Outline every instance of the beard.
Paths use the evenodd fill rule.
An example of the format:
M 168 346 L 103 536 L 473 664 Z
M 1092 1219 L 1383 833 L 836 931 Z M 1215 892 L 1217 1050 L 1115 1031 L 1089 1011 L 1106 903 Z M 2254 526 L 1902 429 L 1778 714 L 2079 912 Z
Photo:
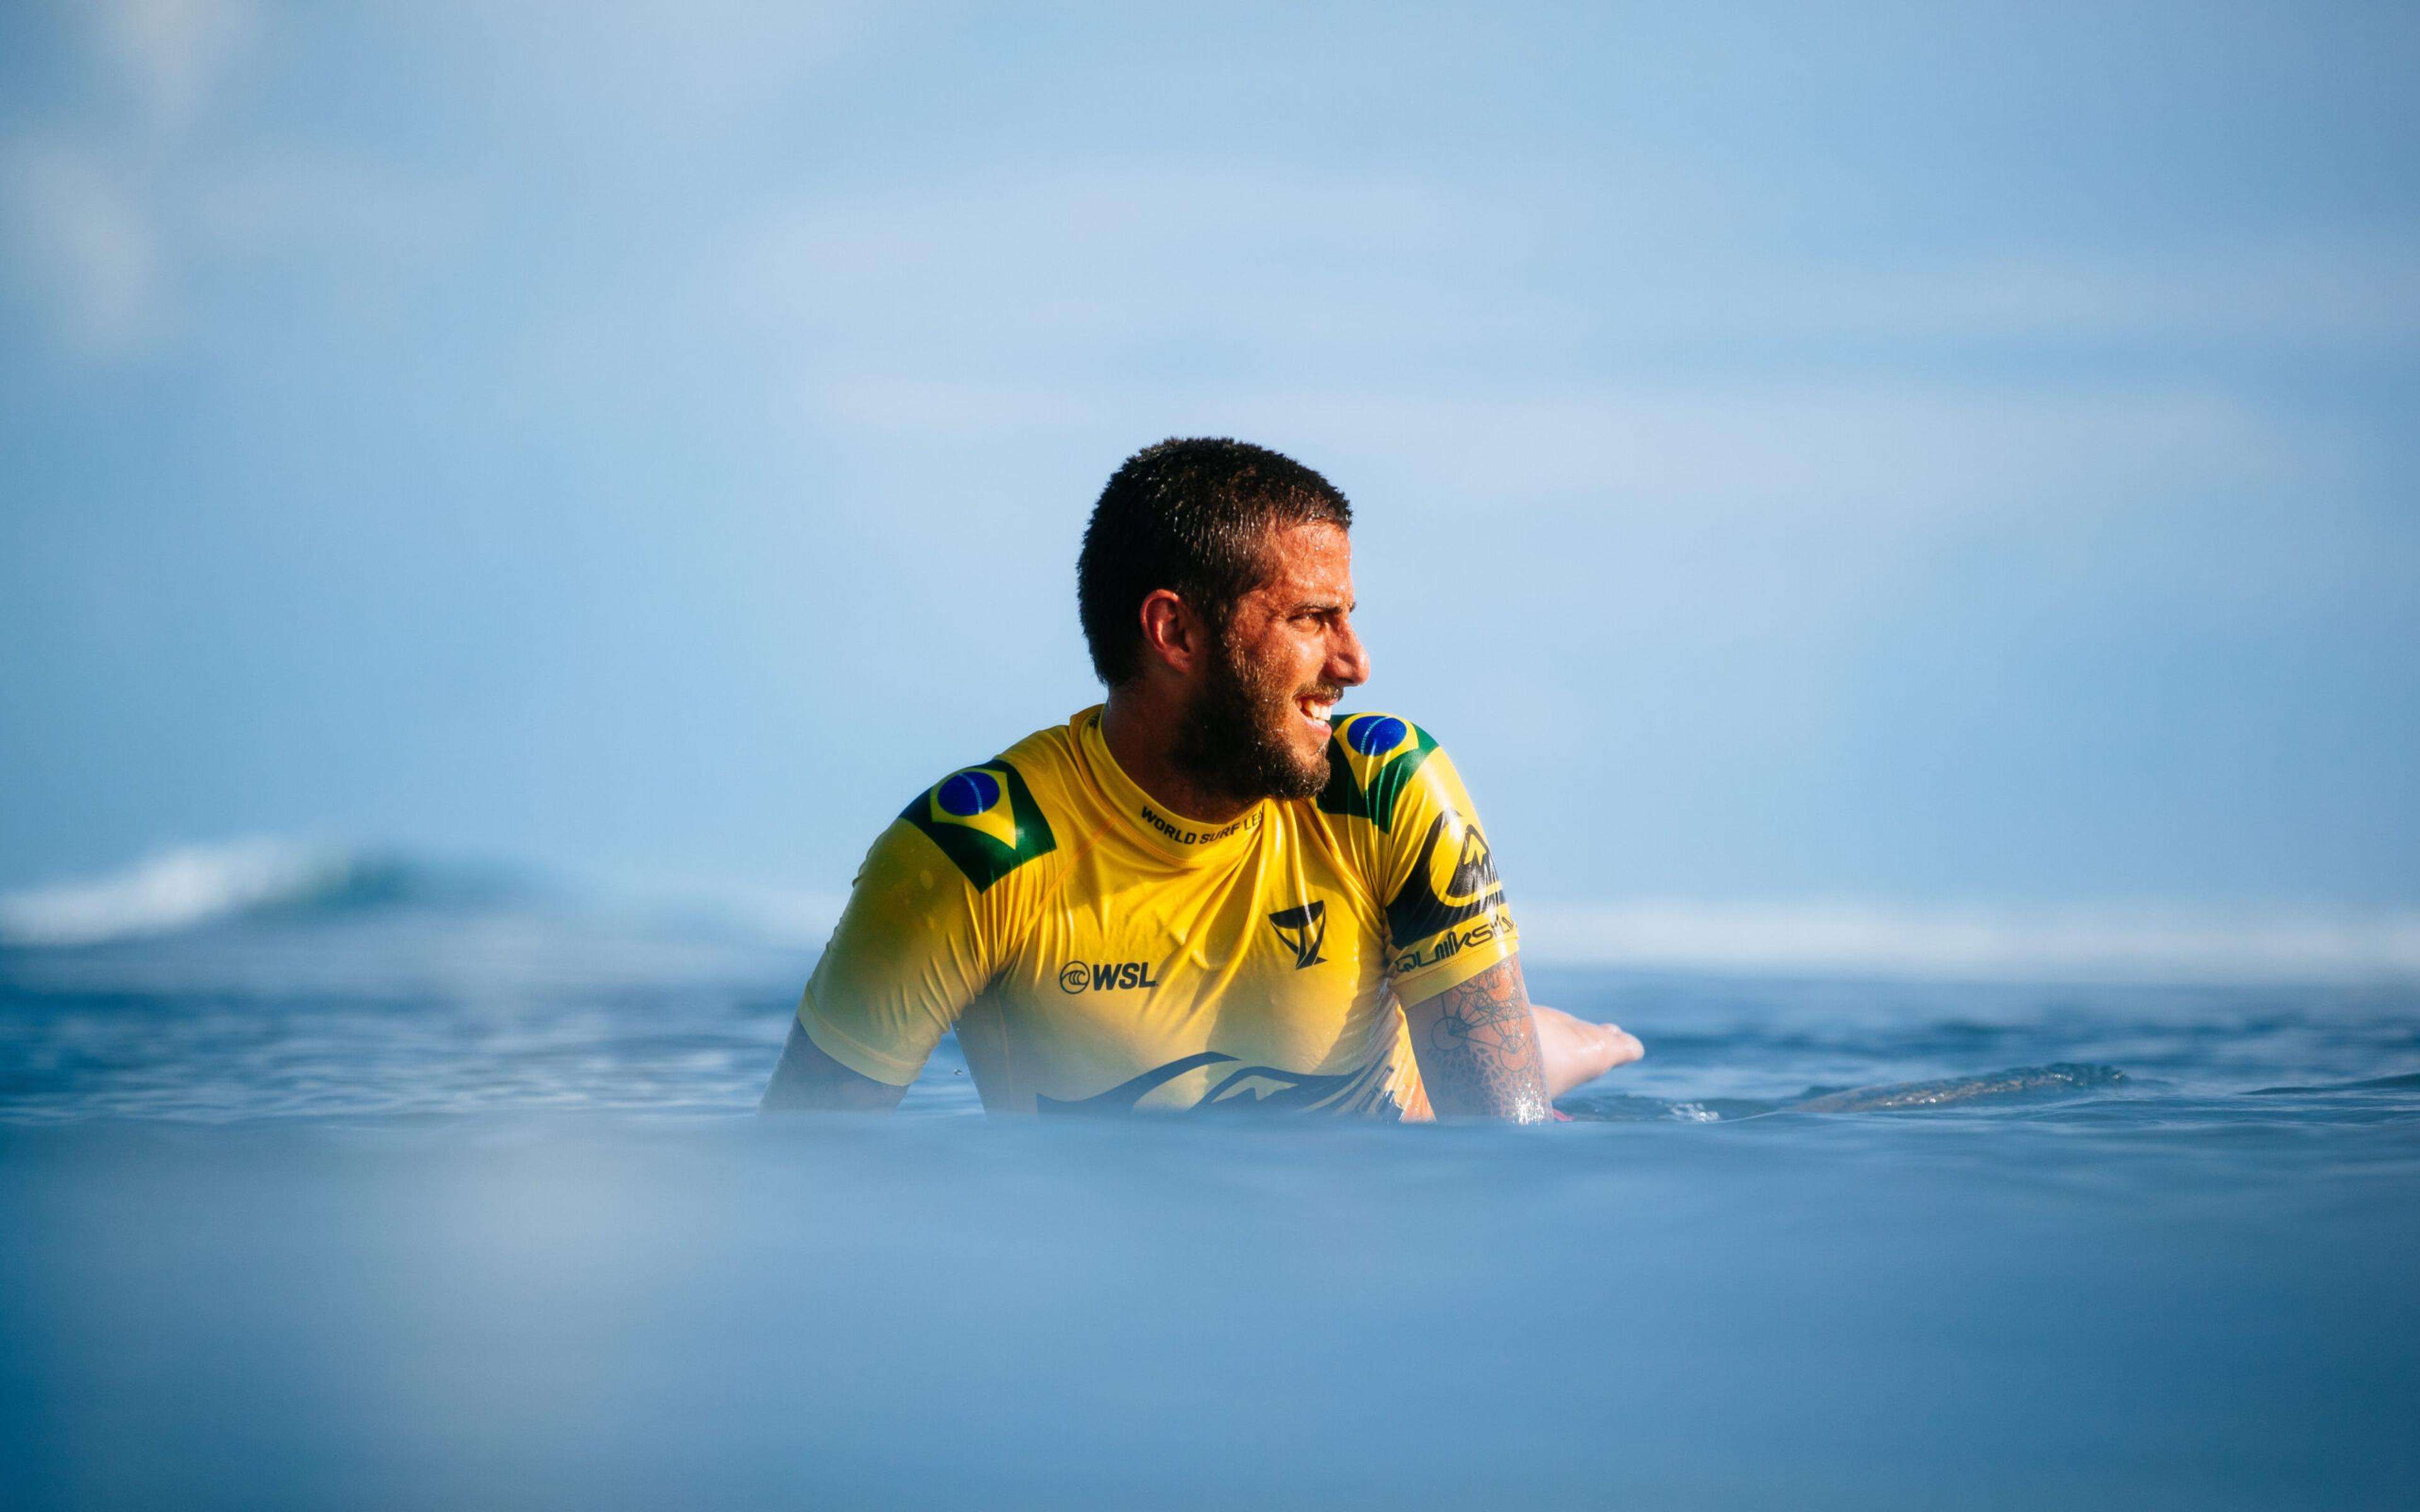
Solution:
M 1309 799 L 1324 790 L 1329 773 L 1324 748 L 1306 762 L 1286 738 L 1292 721 L 1301 717 L 1294 702 L 1299 695 L 1331 702 L 1342 696 L 1342 688 L 1326 685 L 1297 689 L 1240 661 L 1233 647 L 1222 640 L 1218 652 L 1182 722 L 1170 758 L 1187 776 L 1211 793 L 1236 801 Z

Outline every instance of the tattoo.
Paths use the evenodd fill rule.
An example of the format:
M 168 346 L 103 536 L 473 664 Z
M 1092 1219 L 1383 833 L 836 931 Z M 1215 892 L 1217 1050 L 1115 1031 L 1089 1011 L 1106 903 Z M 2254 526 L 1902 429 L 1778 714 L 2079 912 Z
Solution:
M 1550 1108 L 1537 1033 L 1517 956 L 1502 961 L 1477 977 L 1407 1011 L 1416 1054 L 1432 1105 L 1437 1116 L 1483 1116 L 1529 1122 L 1547 1119 Z

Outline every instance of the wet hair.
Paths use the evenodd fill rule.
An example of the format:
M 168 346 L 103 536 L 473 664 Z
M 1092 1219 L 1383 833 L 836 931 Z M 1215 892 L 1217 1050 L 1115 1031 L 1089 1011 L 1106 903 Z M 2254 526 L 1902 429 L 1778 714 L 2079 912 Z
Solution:
M 1171 590 L 1222 635 L 1236 600 L 1266 580 L 1262 545 L 1267 530 L 1326 522 L 1349 531 L 1352 512 L 1345 496 L 1317 472 L 1274 451 L 1226 438 L 1166 440 L 1130 456 L 1109 480 L 1087 525 L 1078 563 L 1078 609 L 1092 661 L 1103 683 L 1118 687 L 1140 671 L 1143 640 L 1138 609 L 1156 589 Z

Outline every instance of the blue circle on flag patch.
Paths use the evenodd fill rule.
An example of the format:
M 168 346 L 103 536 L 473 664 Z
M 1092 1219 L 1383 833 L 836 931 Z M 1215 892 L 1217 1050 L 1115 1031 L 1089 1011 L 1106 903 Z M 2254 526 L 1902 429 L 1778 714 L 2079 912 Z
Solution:
M 998 779 L 987 772 L 970 770 L 954 774 L 940 784 L 937 794 L 937 801 L 943 811 L 957 817 L 970 817 L 986 811 L 999 801 L 1001 790 Z
M 1353 722 L 1347 729 L 1347 741 L 1355 751 L 1365 756 L 1373 756 L 1393 748 L 1404 740 L 1407 728 L 1403 720 L 1388 716 L 1373 716 Z

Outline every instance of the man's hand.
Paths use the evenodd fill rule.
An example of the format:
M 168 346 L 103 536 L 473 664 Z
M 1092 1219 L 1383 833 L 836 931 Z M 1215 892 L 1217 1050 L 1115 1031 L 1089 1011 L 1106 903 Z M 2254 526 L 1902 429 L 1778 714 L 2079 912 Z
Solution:
M 1516 954 L 1460 985 L 1404 1010 L 1417 1061 L 1434 1111 L 1439 1117 L 1489 1117 L 1523 1122 L 1544 1121 L 1552 1114 L 1544 1057 Z
M 1558 1098 L 1623 1064 L 1640 1059 L 1646 1052 L 1638 1040 L 1617 1026 L 1580 1020 L 1554 1008 L 1531 1004 L 1550 1098 Z
M 892 1111 L 908 1088 L 871 1079 L 838 1062 L 816 1046 L 794 1016 L 784 1050 L 760 1103 L 760 1113 L 813 1111 Z

